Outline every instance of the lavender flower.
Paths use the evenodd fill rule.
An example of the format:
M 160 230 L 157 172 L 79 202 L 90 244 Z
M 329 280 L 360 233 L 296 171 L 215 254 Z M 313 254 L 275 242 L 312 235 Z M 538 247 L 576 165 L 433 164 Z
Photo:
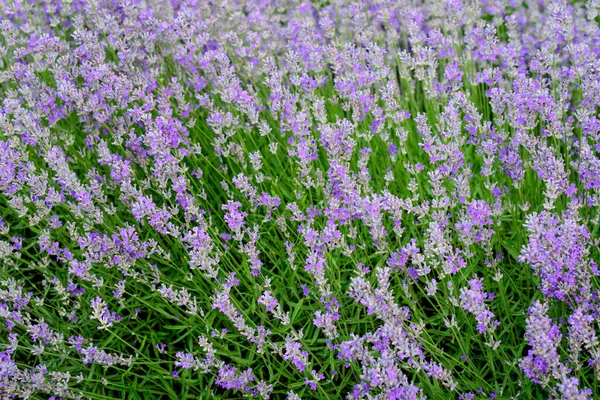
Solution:
M 529 378 L 534 382 L 547 386 L 551 379 L 561 379 L 561 376 L 568 374 L 569 370 L 567 366 L 561 361 L 558 352 L 558 348 L 562 339 L 562 336 L 558 328 L 547 315 L 548 309 L 548 305 L 544 303 L 534 302 L 528 312 L 525 339 L 527 339 L 531 348 L 528 352 L 527 356 L 519 360 L 519 367 L 525 374 Z
M 135 380 L 140 376 L 165 377 L 176 386 L 186 384 L 180 374 L 200 382 L 191 395 L 264 398 L 333 396 L 360 399 L 422 399 L 426 397 L 554 398 L 585 399 L 600 396 L 590 382 L 600 377 L 599 318 L 600 130 L 599 1 L 464 2 L 455 0 L 416 2 L 378 1 L 273 2 L 258 0 L 211 2 L 190 0 L 141 2 L 79 1 L 8 2 L 0 11 L 0 277 L 0 392 L 7 398 L 82 398 L 96 395 L 82 380 L 101 383 L 96 389 L 117 394 L 126 386 L 142 396 L 160 396 L 169 391 L 155 379 Z M 498 386 L 507 376 L 520 378 L 519 384 Z M 530 306 L 525 323 L 514 314 Z

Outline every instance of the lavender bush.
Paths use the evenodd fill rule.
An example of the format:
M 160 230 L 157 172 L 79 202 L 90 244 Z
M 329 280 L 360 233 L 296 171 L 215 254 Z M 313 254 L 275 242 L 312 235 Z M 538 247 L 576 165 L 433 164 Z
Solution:
M 291 0 L 3 0 L 0 10 L 0 390 L 1 399 L 242 399 L 600 399 L 600 252 L 600 1 L 490 0 L 341 0 L 302 2 Z

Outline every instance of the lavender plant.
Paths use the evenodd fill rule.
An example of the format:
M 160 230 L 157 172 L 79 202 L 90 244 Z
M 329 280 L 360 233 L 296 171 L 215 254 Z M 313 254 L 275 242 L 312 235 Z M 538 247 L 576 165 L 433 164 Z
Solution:
M 591 399 L 600 397 L 600 252 L 600 1 L 342 0 L 304 2 L 292 0 L 29 0 L 1 0 L 0 17 L 0 398 L 5 399 L 238 399 Z

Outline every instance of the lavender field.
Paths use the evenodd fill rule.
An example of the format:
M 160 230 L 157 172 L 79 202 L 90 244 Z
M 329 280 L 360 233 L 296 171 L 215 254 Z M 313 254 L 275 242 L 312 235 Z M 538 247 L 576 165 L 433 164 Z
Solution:
M 314 0 L 0 0 L 0 399 L 461 399 L 600 399 L 600 1 L 502 0 Z

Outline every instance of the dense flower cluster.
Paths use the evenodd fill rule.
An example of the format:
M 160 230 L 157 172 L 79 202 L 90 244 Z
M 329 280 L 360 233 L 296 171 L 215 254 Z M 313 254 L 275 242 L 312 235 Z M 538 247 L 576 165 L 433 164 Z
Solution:
M 213 398 L 484 399 L 509 398 L 591 399 L 600 397 L 600 251 L 600 2 L 525 0 L 334 0 L 330 1 L 264 0 L 2 0 L 0 11 L 0 398 L 123 398 Z

